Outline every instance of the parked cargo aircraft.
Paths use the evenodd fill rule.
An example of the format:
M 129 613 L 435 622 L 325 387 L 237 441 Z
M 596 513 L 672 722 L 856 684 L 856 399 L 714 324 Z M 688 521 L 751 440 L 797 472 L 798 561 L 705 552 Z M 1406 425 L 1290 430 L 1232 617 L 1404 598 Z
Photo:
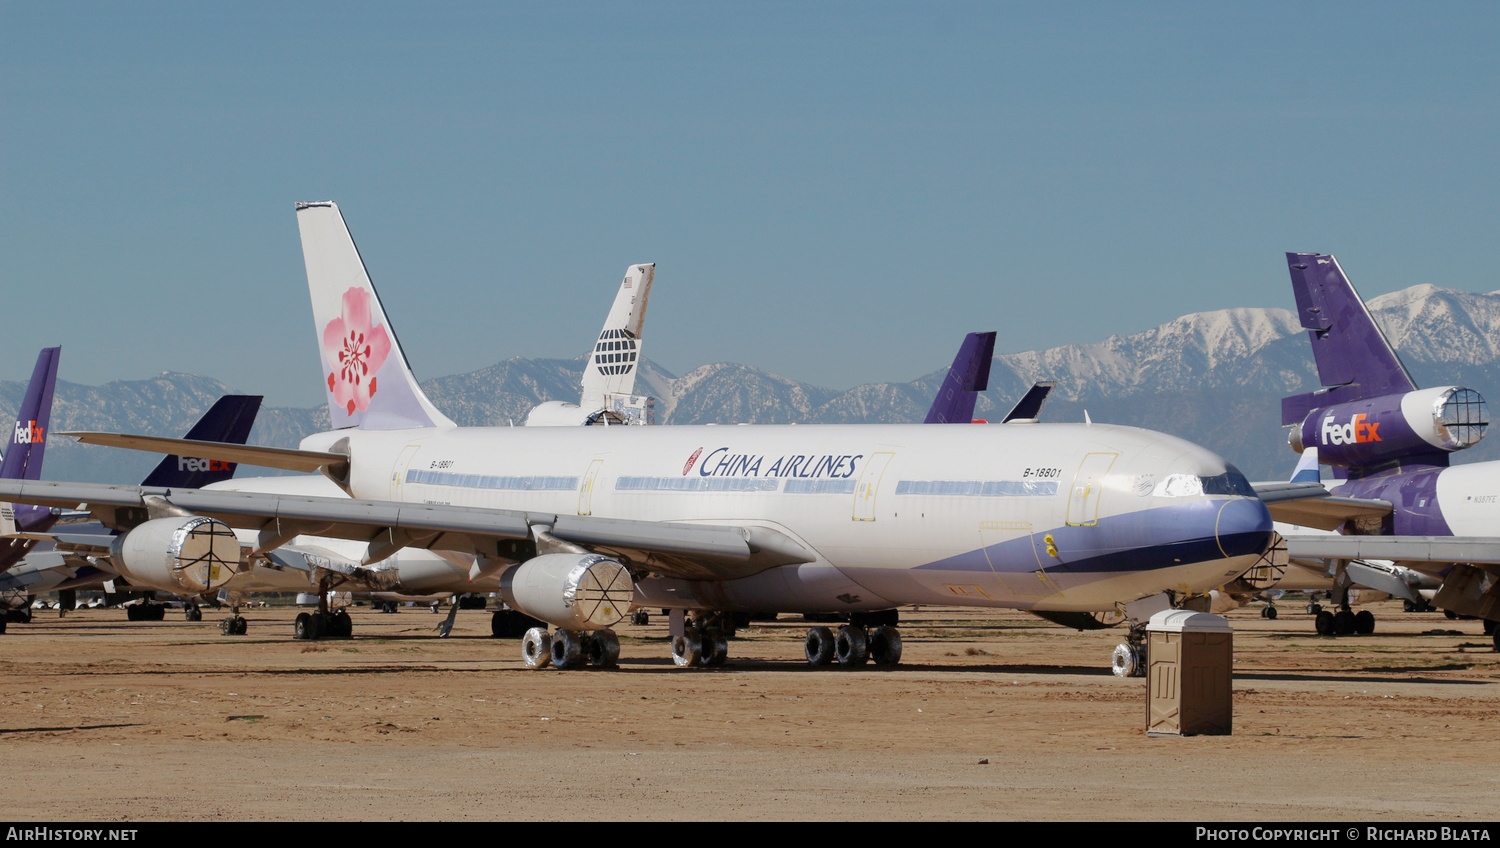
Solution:
M 1432 602 L 1456 613 L 1500 621 L 1500 535 L 1500 463 L 1485 462 L 1449 467 L 1449 454 L 1469 447 L 1481 440 L 1488 426 L 1486 404 L 1477 391 L 1455 385 L 1419 390 L 1333 256 L 1289 253 L 1287 259 L 1301 323 L 1308 331 L 1323 389 L 1283 399 L 1283 424 L 1292 427 L 1290 442 L 1295 451 L 1316 446 L 1320 460 L 1348 478 L 1327 497 L 1271 503 L 1271 510 L 1281 521 L 1339 531 L 1341 535 L 1286 537 L 1290 556 L 1328 559 L 1341 585 L 1352 560 L 1388 560 L 1442 579 Z M 1338 616 L 1352 615 L 1346 606 Z
M 1025 423 L 944 428 L 923 425 L 540 428 L 459 428 L 432 406 L 413 378 L 337 207 L 325 202 L 297 205 L 334 430 L 308 437 L 296 451 L 114 436 L 113 444 L 236 460 L 326 473 L 354 499 L 0 480 L 0 497 L 45 504 L 86 502 L 98 517 L 128 530 L 131 550 L 169 552 L 183 522 L 205 517 L 255 530 L 262 552 L 308 532 L 363 541 L 366 565 L 411 547 L 475 556 L 480 568 L 496 568 L 506 603 L 557 628 L 529 631 L 522 650 L 529 663 L 570 667 L 585 661 L 612 664 L 619 646 L 610 629 L 634 605 L 692 609 L 696 626 L 672 643 L 679 664 L 722 663 L 726 649 L 715 614 L 742 611 L 878 613 L 915 602 L 1083 611 L 1125 606 L 1129 613 L 1216 587 L 1256 563 L 1271 539 L 1270 516 L 1241 474 L 1211 452 L 1171 435 L 1110 425 Z M 836 635 L 814 627 L 806 638 L 809 661 L 853 665 L 899 658 L 899 634 L 850 622 Z M 237 557 L 237 544 L 208 552 Z
M 1342 610 L 1350 606 L 1381 601 L 1393 596 L 1402 598 L 1410 609 L 1423 608 L 1440 581 L 1414 570 L 1379 560 L 1354 560 L 1341 563 L 1336 571 L 1325 559 L 1289 556 L 1284 536 L 1306 536 L 1309 528 L 1278 522 L 1273 526 L 1278 536 L 1262 563 L 1214 592 L 1210 611 L 1221 614 L 1257 600 L 1267 601 L 1261 616 L 1273 619 L 1277 617 L 1276 600 L 1287 591 L 1305 592 L 1315 598 L 1328 597 Z M 1375 617 L 1367 609 L 1348 616 L 1339 616 L 1311 600 L 1307 611 L 1315 615 L 1314 626 L 1318 633 L 1324 635 L 1368 634 L 1375 630 Z M 1300 457 L 1289 483 L 1320 483 L 1317 447 L 1306 447 Z
M 0 463 L 0 478 L 39 480 L 44 455 L 46 435 L 50 428 L 50 414 L 55 387 L 60 347 L 51 347 L 40 352 L 12 429 L 6 440 L 8 444 Z M 58 518 L 53 509 L 25 504 L 7 503 L 0 503 L 0 537 L 21 533 L 42 532 L 53 526 Z M 37 544 L 34 540 L 13 537 L 0 539 L 0 573 L 14 566 Z M 1 633 L 4 622 L 0 621 Z
M 169 568 L 162 558 L 115 557 L 113 547 L 119 537 L 96 525 L 52 533 L 33 528 L 27 542 L 52 541 L 51 549 L 31 552 L 22 563 L 0 576 L 0 597 L 26 600 L 47 592 L 101 587 L 113 593 L 115 581 L 140 591 L 160 591 L 193 597 L 225 587 L 236 572 L 234 568 L 218 568 L 214 562 L 188 563 Z M 187 439 L 242 443 L 248 438 L 262 398 L 258 396 L 222 396 L 187 433 Z M 200 488 L 233 476 L 235 463 L 167 455 L 144 480 L 143 487 Z M 147 601 L 130 605 L 131 620 L 161 620 L 166 606 Z M 183 547 L 191 549 L 193 530 L 201 528 L 201 522 L 184 533 Z M 189 619 L 201 618 L 195 602 L 187 605 Z M 238 617 L 238 632 L 243 632 L 244 620 Z

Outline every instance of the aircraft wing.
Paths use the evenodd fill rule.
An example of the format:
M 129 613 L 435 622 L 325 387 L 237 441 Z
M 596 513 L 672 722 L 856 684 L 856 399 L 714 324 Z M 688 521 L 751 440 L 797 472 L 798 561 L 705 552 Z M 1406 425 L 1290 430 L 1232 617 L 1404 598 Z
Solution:
M 1327 530 L 1336 529 L 1351 518 L 1378 517 L 1390 514 L 1393 508 L 1390 503 L 1382 500 L 1350 498 L 1331 495 L 1321 483 L 1258 482 L 1252 485 L 1267 507 L 1275 521 Z
M 1341 535 L 1285 536 L 1289 557 L 1300 558 L 1387 560 L 1395 562 L 1462 563 L 1481 565 L 1500 565 L 1500 537 Z
M 320 535 L 368 542 L 367 562 L 377 561 L 404 546 L 464 552 L 495 558 L 514 559 L 540 532 L 558 540 L 617 557 L 646 572 L 688 579 L 725 580 L 754 574 L 774 566 L 814 561 L 817 555 L 796 541 L 770 528 L 642 521 L 456 506 L 230 491 L 12 480 L 0 480 L 0 497 L 18 502 L 70 507 L 84 503 L 92 514 L 109 526 L 131 526 L 151 514 L 175 509 L 213 518 L 233 527 L 260 531 L 263 549 L 271 549 L 299 535 Z

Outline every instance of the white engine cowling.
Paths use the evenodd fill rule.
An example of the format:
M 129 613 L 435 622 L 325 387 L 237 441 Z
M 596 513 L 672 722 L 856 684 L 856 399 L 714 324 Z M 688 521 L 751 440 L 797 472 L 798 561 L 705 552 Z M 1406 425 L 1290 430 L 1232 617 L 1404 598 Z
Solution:
M 222 522 L 202 516 L 158 518 L 148 521 L 115 538 L 111 546 L 111 557 L 116 569 L 136 587 L 193 594 L 217 590 L 238 573 L 240 564 L 240 546 L 232 530 Z
M 625 617 L 634 599 L 634 581 L 622 564 L 605 556 L 594 554 L 548 554 L 533 558 L 510 568 L 501 576 L 500 586 L 502 598 L 509 607 L 563 629 L 572 630 L 596 630 L 611 627 Z

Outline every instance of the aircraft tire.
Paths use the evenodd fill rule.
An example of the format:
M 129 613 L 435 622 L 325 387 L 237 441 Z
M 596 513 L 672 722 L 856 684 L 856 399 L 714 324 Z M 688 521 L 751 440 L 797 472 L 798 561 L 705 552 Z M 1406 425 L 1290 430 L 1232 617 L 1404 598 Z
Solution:
M 235 635 L 235 620 L 232 617 L 221 620 L 220 625 L 221 635 Z
M 835 655 L 835 642 L 832 631 L 824 626 L 809 628 L 805 641 L 805 654 L 809 664 L 816 667 L 828 666 L 833 660 Z
M 1351 611 L 1347 610 L 1341 610 L 1333 616 L 1333 628 L 1336 635 L 1350 635 L 1354 634 L 1356 630 L 1355 617 Z
M 620 649 L 620 645 L 618 637 L 613 630 L 605 629 L 590 634 L 589 665 L 600 668 L 617 668 Z
M 1487 619 L 1482 620 L 1483 631 L 1485 635 L 1493 635 L 1497 629 L 1495 621 Z
M 848 668 L 863 666 L 869 660 L 868 637 L 865 627 L 857 625 L 845 625 L 840 627 L 835 638 L 835 655 L 840 665 Z
M 701 642 L 701 664 L 706 667 L 721 667 L 726 662 L 728 649 L 727 640 L 722 631 L 717 629 L 710 629 L 704 632 Z
M 1361 635 L 1368 635 L 1374 632 L 1375 626 L 1375 618 L 1372 612 L 1368 610 L 1363 610 L 1354 616 L 1354 628 L 1355 632 Z
M 340 610 L 336 613 L 330 614 L 333 633 L 332 635 L 345 638 L 352 638 L 352 619 L 346 610 Z
M 320 634 L 319 622 L 315 615 L 303 612 L 298 614 L 294 622 L 294 639 L 301 640 L 316 640 Z
M 696 667 L 702 664 L 702 640 L 690 631 L 687 635 L 673 637 L 671 647 L 674 664 L 680 667 Z
M 551 637 L 545 627 L 533 627 L 524 634 L 522 640 L 522 655 L 523 661 L 528 668 L 537 669 L 545 668 L 551 664 Z
M 559 629 L 554 633 L 550 648 L 552 666 L 560 670 L 567 670 L 577 667 L 582 660 L 583 654 L 582 634 L 577 631 Z
M 185 614 L 186 621 L 192 621 L 197 622 L 202 620 L 202 613 L 200 608 L 196 607 L 190 607 Z
M 1500 628 L 1497 628 L 1492 635 L 1492 648 L 1494 652 L 1500 652 Z M 1 633 L 4 629 L 0 629 Z
M 1321 610 L 1316 614 L 1315 621 L 1315 630 L 1320 635 L 1334 635 L 1334 618 L 1333 614 L 1325 610 Z
M 1120 643 L 1113 651 L 1111 659 L 1112 672 L 1116 677 L 1129 678 L 1141 675 L 1143 662 L 1142 652 L 1135 646 L 1128 643 Z
M 872 632 L 869 639 L 869 648 L 870 656 L 876 665 L 885 666 L 893 666 L 899 664 L 902 653 L 902 643 L 898 628 L 890 625 L 881 625 Z

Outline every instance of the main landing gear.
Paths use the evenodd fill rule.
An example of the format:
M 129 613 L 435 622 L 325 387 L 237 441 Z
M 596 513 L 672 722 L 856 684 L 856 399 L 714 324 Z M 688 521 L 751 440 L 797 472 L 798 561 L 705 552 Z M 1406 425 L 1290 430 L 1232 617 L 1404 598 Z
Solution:
M 1374 632 L 1375 622 L 1373 614 L 1367 610 L 1363 610 L 1356 614 L 1346 604 L 1336 614 L 1320 608 L 1315 617 L 1315 630 L 1320 635 L 1367 635 Z
M 148 601 L 143 601 L 126 606 L 127 617 L 128 621 L 159 621 L 164 620 L 165 613 L 167 608 L 165 604 Z
M 882 624 L 871 629 L 862 624 L 850 623 L 839 627 L 836 633 L 826 626 L 820 626 L 809 629 L 804 642 L 805 655 L 809 664 L 815 667 L 824 667 L 836 662 L 840 667 L 851 668 L 860 667 L 871 661 L 880 666 L 892 666 L 899 663 L 902 652 L 902 643 L 898 628 L 892 624 Z
M 341 609 L 336 611 L 320 611 L 309 613 L 299 613 L 294 622 L 294 638 L 300 640 L 315 640 L 323 638 L 347 638 L 352 636 L 352 621 L 347 611 Z
M 839 627 L 836 632 L 826 626 L 813 627 L 808 630 L 804 643 L 804 651 L 808 663 L 815 667 L 825 667 L 836 663 L 843 668 L 858 668 L 871 661 L 880 666 L 893 666 L 899 663 L 902 655 L 902 641 L 898 627 L 899 615 L 897 610 L 886 610 L 873 613 L 858 613 L 850 615 L 850 622 Z
M 326 577 L 319 581 L 317 598 L 318 608 L 316 612 L 300 613 L 294 621 L 294 638 L 298 640 L 315 640 L 323 638 L 348 638 L 352 636 L 352 621 L 346 609 L 340 608 L 336 610 L 330 609 L 330 590 L 334 587 Z
M 599 668 L 612 668 L 617 667 L 620 647 L 619 639 L 613 630 L 581 631 L 559 629 L 550 634 L 545 626 L 528 629 L 522 639 L 522 657 L 527 667 L 537 669 L 550 667 L 565 670 L 587 666 Z
M 1128 626 L 1126 641 L 1116 646 L 1111 657 L 1111 667 L 1114 675 L 1121 678 L 1145 677 L 1148 665 L 1146 638 L 1146 627 L 1148 622 L 1144 620 L 1130 620 Z

